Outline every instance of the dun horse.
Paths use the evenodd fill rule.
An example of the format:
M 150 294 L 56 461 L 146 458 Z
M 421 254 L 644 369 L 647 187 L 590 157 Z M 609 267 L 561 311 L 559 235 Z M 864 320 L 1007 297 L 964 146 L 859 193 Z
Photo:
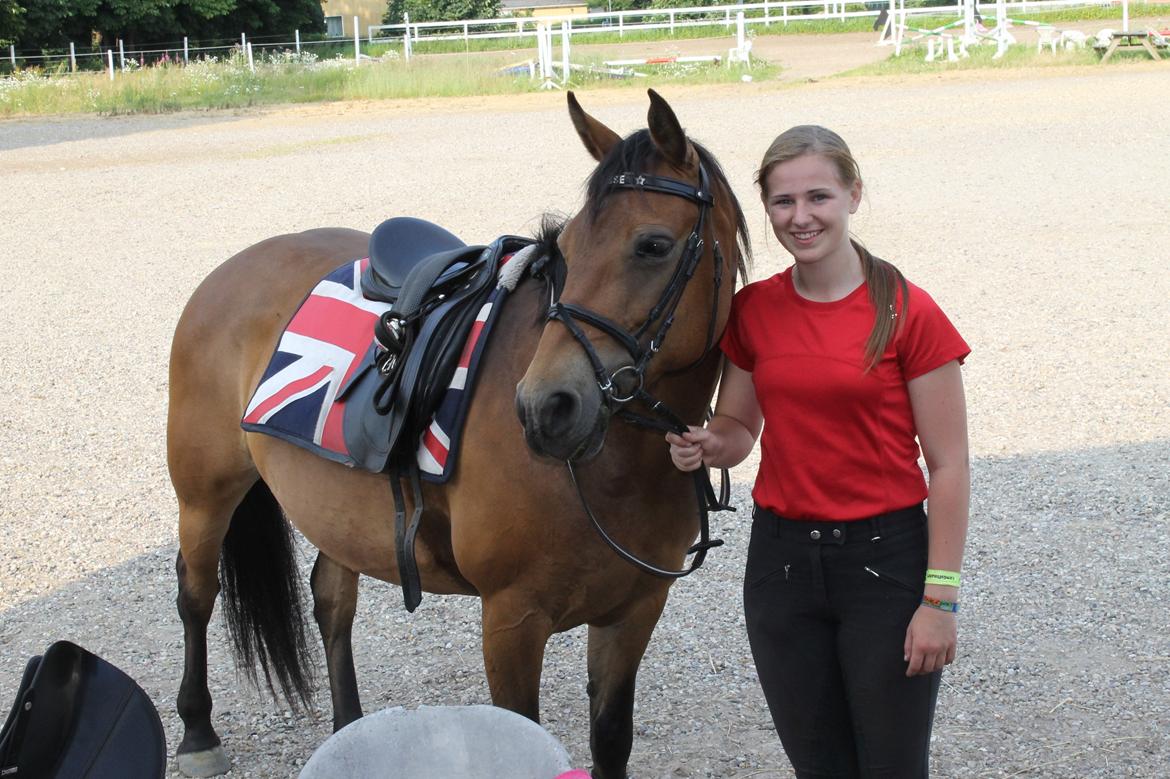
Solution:
M 670 106 L 651 90 L 648 127 L 624 139 L 582 110 L 570 92 L 570 117 L 587 151 L 598 160 L 583 210 L 542 237 L 544 278 L 521 280 L 495 326 L 465 424 L 458 471 L 448 484 L 426 486 L 415 553 L 423 590 L 481 597 L 483 660 L 493 703 L 537 720 L 543 652 L 551 634 L 588 624 L 587 664 L 593 777 L 624 778 L 632 746 L 635 675 L 674 578 L 647 573 L 647 568 L 676 569 L 683 564 L 700 525 L 691 477 L 672 468 L 660 429 L 619 420 L 617 415 L 700 424 L 710 403 L 721 359 L 716 344 L 750 248 L 742 212 L 716 160 L 686 136 Z M 230 766 L 211 721 L 212 702 L 207 681 L 207 626 L 222 582 L 226 615 L 240 661 L 292 699 L 308 700 L 310 675 L 289 522 L 320 550 L 311 577 L 314 614 L 323 640 L 336 730 L 362 716 L 350 643 L 360 574 L 402 584 L 396 557 L 392 493 L 387 476 L 339 465 L 271 436 L 243 432 L 240 420 L 284 326 L 310 288 L 341 262 L 366 256 L 369 235 L 348 229 L 319 229 L 267 239 L 233 256 L 204 280 L 182 313 L 171 352 L 167 459 L 179 503 L 178 608 L 184 626 L 185 669 L 176 705 L 185 727 L 178 753 L 180 769 L 191 775 L 221 774 Z M 609 548 L 589 522 L 591 513 L 614 541 L 648 564 L 639 568 Z

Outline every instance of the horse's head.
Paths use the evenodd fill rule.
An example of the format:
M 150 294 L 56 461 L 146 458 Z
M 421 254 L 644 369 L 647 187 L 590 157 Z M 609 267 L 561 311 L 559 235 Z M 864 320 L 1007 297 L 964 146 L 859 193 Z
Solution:
M 590 179 L 585 207 L 545 240 L 549 253 L 540 271 L 550 283 L 549 317 L 535 355 L 516 392 L 516 406 L 529 446 L 537 453 L 561 460 L 587 459 L 602 449 L 610 415 L 628 405 L 640 406 L 639 414 L 662 417 L 664 406 L 651 409 L 670 376 L 691 384 L 691 394 L 708 402 L 713 388 L 714 372 L 698 382 L 688 369 L 712 365 L 711 354 L 725 325 L 736 278 L 750 249 L 743 214 L 718 164 L 706 149 L 688 139 L 667 102 L 651 90 L 648 126 L 624 139 L 582 110 L 571 91 L 568 96 L 570 118 L 586 148 L 599 163 Z

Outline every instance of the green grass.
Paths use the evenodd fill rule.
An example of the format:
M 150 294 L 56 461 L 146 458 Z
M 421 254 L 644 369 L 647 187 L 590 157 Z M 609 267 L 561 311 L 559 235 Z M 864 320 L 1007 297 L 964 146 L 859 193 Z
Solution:
M 105 73 L 82 73 L 66 76 L 47 76 L 26 72 L 15 78 L 0 79 L 0 117 L 52 114 L 93 113 L 109 115 L 166 112 L 195 109 L 219 109 L 319 101 L 511 94 L 540 90 L 540 81 L 524 75 L 510 75 L 500 72 L 507 65 L 517 64 L 515 56 L 486 54 L 473 57 L 419 57 L 407 62 L 395 57 L 356 66 L 349 60 L 337 60 L 309 65 L 300 62 L 266 61 L 258 64 L 254 74 L 239 57 L 228 62 L 200 61 L 185 67 L 163 66 L 118 73 L 112 82 Z M 740 80 L 746 73 L 757 79 L 773 77 L 777 69 L 757 60 L 750 68 L 713 65 L 680 65 L 637 69 L 648 76 L 614 79 L 609 75 L 572 71 L 571 86 L 622 84 L 708 83 Z M 600 57 L 573 58 L 580 64 L 601 66 Z

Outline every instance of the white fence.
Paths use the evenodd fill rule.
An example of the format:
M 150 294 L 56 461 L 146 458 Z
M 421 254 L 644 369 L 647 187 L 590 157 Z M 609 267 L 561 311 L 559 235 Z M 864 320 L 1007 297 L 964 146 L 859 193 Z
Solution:
M 586 15 L 543 16 L 430 22 L 407 22 L 389 25 L 369 25 L 366 38 L 370 43 L 407 40 L 412 43 L 423 41 L 458 41 L 535 38 L 538 25 L 565 24 L 570 36 L 601 34 L 624 36 L 627 32 L 664 30 L 673 35 L 679 28 L 721 25 L 730 29 L 738 13 L 744 13 L 746 25 L 767 26 L 877 16 L 887 4 L 884 0 L 834 0 L 823 2 L 804 0 L 780 0 L 746 4 L 590 13 Z M 1063 8 L 1111 5 L 1113 0 L 1019 0 L 1006 3 L 1009 10 L 1024 13 Z M 964 10 L 960 1 L 954 5 L 907 8 L 910 14 L 961 16 Z M 976 3 L 981 13 L 985 9 L 993 13 L 994 2 Z
M 764 27 L 877 16 L 887 4 L 886 0 L 766 0 L 760 3 L 593 13 L 575 16 L 508 17 L 490 19 L 426 22 L 368 26 L 365 38 L 366 45 L 401 42 L 408 53 L 414 43 L 434 41 L 464 41 L 496 39 L 531 39 L 536 46 L 537 26 L 562 24 L 569 37 L 607 34 L 622 37 L 628 32 L 665 31 L 672 35 L 683 28 L 721 25 L 730 30 L 740 12 L 744 14 L 747 26 Z M 120 41 L 108 49 L 78 52 L 71 43 L 69 53 L 20 55 L 12 46 L 2 60 L 14 70 L 34 62 L 50 68 L 54 62 L 66 62 L 74 72 L 85 58 L 97 58 L 113 72 L 115 59 L 122 70 L 128 60 L 158 62 L 161 58 L 186 63 L 190 58 L 223 56 L 237 50 L 249 57 L 250 50 L 311 51 L 326 47 L 337 49 L 339 44 L 350 45 L 345 38 L 302 41 L 298 30 L 286 38 L 252 39 L 242 32 L 239 41 L 210 46 L 189 47 L 186 40 L 167 45 L 156 44 L 126 50 Z M 1006 3 L 1009 11 L 1024 13 L 1064 8 L 1112 5 L 1114 0 L 1020 0 Z M 906 8 L 910 15 L 963 15 L 963 5 L 958 0 L 955 5 Z M 353 56 L 361 60 L 360 45 L 355 24 Z M 994 2 L 976 3 L 980 11 L 993 12 Z

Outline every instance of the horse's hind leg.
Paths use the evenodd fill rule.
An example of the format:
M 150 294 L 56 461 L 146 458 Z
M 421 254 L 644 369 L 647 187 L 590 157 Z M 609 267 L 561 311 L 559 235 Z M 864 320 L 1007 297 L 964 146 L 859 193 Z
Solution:
M 232 489 L 226 489 L 216 497 L 204 496 L 197 503 L 180 499 L 180 550 L 176 560 L 178 583 L 177 605 L 184 629 L 184 672 L 177 699 L 177 710 L 184 724 L 184 735 L 176 752 L 179 770 L 186 776 L 205 777 L 225 773 L 231 766 L 211 722 L 212 701 L 207 681 L 207 628 L 219 590 L 218 565 L 221 547 L 233 512 L 250 487 L 245 483 Z
M 590 625 L 588 637 L 588 692 L 590 700 L 590 746 L 594 762 L 592 773 L 593 779 L 625 779 L 633 738 L 633 713 L 637 670 L 665 603 L 665 590 L 662 595 L 644 600 L 635 611 L 617 623 L 601 627 Z
M 333 710 L 333 726 L 335 731 L 362 717 L 362 712 L 356 680 L 352 651 L 352 626 L 355 615 L 358 592 L 358 574 L 319 552 L 311 576 L 311 587 L 314 600 L 314 614 L 321 634 L 326 656 Z

